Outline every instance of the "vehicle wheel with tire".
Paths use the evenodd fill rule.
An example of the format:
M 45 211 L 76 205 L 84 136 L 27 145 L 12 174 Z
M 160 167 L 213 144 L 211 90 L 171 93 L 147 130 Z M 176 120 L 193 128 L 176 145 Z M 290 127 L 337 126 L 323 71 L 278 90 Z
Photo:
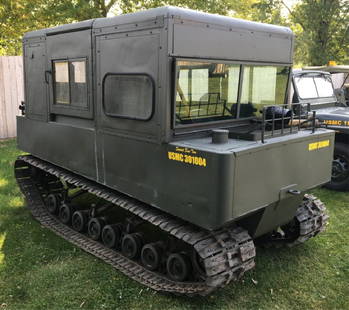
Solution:
M 330 182 L 324 186 L 330 189 L 341 191 L 349 189 L 349 145 L 342 143 L 335 143 L 334 154 L 332 165 L 332 177 Z

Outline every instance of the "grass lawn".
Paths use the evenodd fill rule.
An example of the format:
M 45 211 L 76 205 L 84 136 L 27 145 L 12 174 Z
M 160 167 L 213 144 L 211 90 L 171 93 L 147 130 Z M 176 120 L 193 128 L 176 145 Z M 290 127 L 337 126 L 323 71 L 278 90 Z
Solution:
M 13 163 L 19 153 L 14 140 L 0 141 L 0 309 L 60 309 L 209 309 L 349 309 L 349 194 L 329 191 L 325 189 L 319 189 L 313 192 L 326 203 L 330 214 L 330 223 L 326 232 L 303 245 L 292 249 L 257 249 L 256 268 L 246 274 L 240 282 L 231 284 L 208 297 L 189 298 L 166 295 L 154 292 L 131 280 L 108 265 L 68 243 L 41 226 L 31 216 L 29 212 L 24 206 L 24 201 L 13 176 Z

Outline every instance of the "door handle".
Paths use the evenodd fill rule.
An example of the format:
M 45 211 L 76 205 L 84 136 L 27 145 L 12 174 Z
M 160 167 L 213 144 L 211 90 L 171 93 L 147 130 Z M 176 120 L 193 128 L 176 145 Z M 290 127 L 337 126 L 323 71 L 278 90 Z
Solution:
M 49 84 L 49 79 L 48 75 L 51 75 L 52 73 L 52 71 L 47 71 L 49 70 L 45 71 L 45 77 L 44 75 L 45 79 L 45 83 L 48 84 Z

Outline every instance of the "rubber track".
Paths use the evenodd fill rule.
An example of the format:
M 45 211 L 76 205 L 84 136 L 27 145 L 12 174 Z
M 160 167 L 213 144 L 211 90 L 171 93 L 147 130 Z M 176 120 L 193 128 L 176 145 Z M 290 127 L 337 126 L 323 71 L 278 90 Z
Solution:
M 18 183 L 27 200 L 29 208 L 35 218 L 43 225 L 80 248 L 103 260 L 136 281 L 157 291 L 189 295 L 206 295 L 234 280 L 238 280 L 246 271 L 254 267 L 255 247 L 253 242 L 247 231 L 239 227 L 233 226 L 213 231 L 204 230 L 191 224 L 140 202 L 73 173 L 30 155 L 19 156 L 15 164 L 15 175 Z M 30 166 L 38 168 L 43 171 L 108 201 L 130 212 L 193 247 L 202 260 L 205 273 L 201 282 L 176 282 L 169 279 L 164 275 L 148 270 L 136 262 L 124 257 L 120 252 L 112 250 L 63 224 L 46 210 L 43 195 L 45 191 L 32 176 Z
M 309 239 L 315 236 L 319 233 L 325 230 L 328 222 L 329 217 L 326 212 L 326 208 L 323 202 L 314 196 L 312 195 L 306 194 L 302 203 L 298 208 L 295 216 L 299 224 L 299 235 L 295 241 L 286 244 L 291 247 L 292 247 L 303 243 Z

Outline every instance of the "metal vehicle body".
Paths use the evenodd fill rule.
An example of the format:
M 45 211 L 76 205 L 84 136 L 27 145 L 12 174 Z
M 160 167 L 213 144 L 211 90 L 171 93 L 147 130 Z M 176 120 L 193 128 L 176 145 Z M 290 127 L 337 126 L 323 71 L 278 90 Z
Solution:
M 265 119 L 266 106 L 275 104 L 284 109 L 292 62 L 293 34 L 288 28 L 256 23 L 170 7 L 165 7 L 142 12 L 88 21 L 27 33 L 23 39 L 26 101 L 23 108 L 25 115 L 17 118 L 19 148 L 33 155 L 20 158 L 16 164 L 16 176 L 25 194 L 36 184 L 37 200 L 41 196 L 54 214 L 58 204 L 60 221 L 75 224 L 74 213 L 68 195 L 70 187 L 62 189 L 66 183 L 102 198 L 125 210 L 141 221 L 149 223 L 184 243 L 191 249 L 184 253 L 182 248 L 148 246 L 154 257 L 165 256 L 165 272 L 153 272 L 140 280 L 139 275 L 145 273 L 147 257 L 141 257 L 134 269 L 113 264 L 131 277 L 155 289 L 192 295 L 205 294 L 238 278 L 247 270 L 253 267 L 255 251 L 252 239 L 264 236 L 275 236 L 276 228 L 283 226 L 286 232 L 276 239 L 294 244 L 303 242 L 324 229 L 327 219 L 322 203 L 311 197 L 304 198 L 305 191 L 328 182 L 330 178 L 334 133 L 328 129 L 306 130 L 282 125 L 279 129 L 274 128 L 276 120 Z M 131 258 L 130 249 L 139 254 L 140 236 L 135 236 L 139 221 L 127 218 L 132 225 L 122 232 L 121 251 L 113 251 L 106 262 L 119 255 Z M 61 235 L 103 259 L 106 252 L 92 250 L 76 240 L 72 229 Z M 102 229 L 101 220 L 96 219 L 94 210 L 89 216 L 88 232 L 95 237 L 95 228 Z M 63 229 L 55 219 L 41 219 L 42 209 L 34 212 L 45 225 L 55 230 Z M 59 185 L 55 192 L 45 190 L 44 183 Z M 74 214 L 65 221 L 66 209 Z M 193 252 L 200 262 L 194 261 L 188 252 Z M 156 276 L 162 279 L 149 283 Z M 194 275 L 187 273 L 194 268 Z
M 310 110 L 315 110 L 317 119 L 328 128 L 335 130 L 335 144 L 331 182 L 326 185 L 328 188 L 336 190 L 349 190 L 349 107 L 344 103 L 338 100 L 332 82 L 330 73 L 321 71 L 316 71 L 306 70 L 304 71 L 294 71 L 292 75 L 292 103 L 300 103 L 304 105 L 310 104 Z

